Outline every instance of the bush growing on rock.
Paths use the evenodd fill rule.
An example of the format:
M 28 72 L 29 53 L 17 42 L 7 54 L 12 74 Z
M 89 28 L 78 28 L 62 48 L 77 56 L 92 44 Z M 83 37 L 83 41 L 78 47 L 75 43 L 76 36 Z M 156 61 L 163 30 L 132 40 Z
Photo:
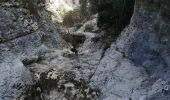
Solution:
M 85 16 L 81 13 L 80 9 L 76 9 L 72 11 L 70 11 L 67 13 L 65 15 L 63 19 L 63 25 L 67 27 L 71 27 L 78 23 L 81 23 L 85 18 Z

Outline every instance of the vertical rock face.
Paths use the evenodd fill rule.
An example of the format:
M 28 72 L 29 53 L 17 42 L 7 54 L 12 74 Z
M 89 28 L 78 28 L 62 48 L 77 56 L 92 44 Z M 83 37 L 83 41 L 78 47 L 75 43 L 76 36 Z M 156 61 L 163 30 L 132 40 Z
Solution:
M 47 14 L 43 8 L 42 3 L 39 3 L 39 5 L 34 1 L 33 3 L 23 0 L 24 1 L 14 0 L 16 1 L 8 0 L 10 1 L 1 2 L 0 7 L 1 8 L 0 13 L 1 11 L 0 20 L 1 21 L 0 28 L 0 42 L 1 44 L 5 44 L 13 53 L 24 60 L 24 58 L 29 59 L 34 56 L 35 58 L 35 53 L 37 57 L 40 50 L 41 51 L 45 51 L 40 49 L 45 49 L 49 47 L 52 48 L 59 48 L 63 46 L 64 44 L 63 40 L 60 37 L 55 27 L 50 20 Z
M 38 3 L 37 4 L 38 0 L 31 1 L 27 0 L 1 0 L 0 3 L 0 100 L 18 100 L 18 97 L 26 91 L 33 83 L 32 77 L 30 72 L 24 65 L 24 64 L 28 64 L 34 61 L 37 61 L 43 53 L 47 52 L 49 48 L 59 48 L 64 47 L 64 42 L 60 37 L 55 27 L 50 20 L 48 16 L 43 7 L 43 3 L 42 2 Z
M 170 60 L 170 4 L 170 0 L 136 0 L 135 8 L 134 13 L 129 26 L 125 28 L 121 35 L 116 42 L 112 44 L 111 48 L 108 49 L 100 63 L 94 75 L 91 80 L 91 85 L 97 87 L 101 90 L 102 94 L 101 98 L 107 100 L 149 100 L 169 100 L 170 96 L 169 95 L 169 89 L 165 88 L 169 86 Z
M 170 43 L 169 45 L 170 39 L 170 2 L 167 0 L 136 0 L 136 4 L 134 14 L 131 20 L 131 24 L 128 27 L 122 34 L 122 35 L 118 41 L 117 44 L 121 51 L 127 53 L 125 54 L 136 63 L 141 65 L 145 67 L 149 73 L 154 74 L 155 72 L 157 76 L 163 76 L 161 75 L 166 73 L 163 73 L 168 71 L 168 69 L 166 68 L 170 67 Z

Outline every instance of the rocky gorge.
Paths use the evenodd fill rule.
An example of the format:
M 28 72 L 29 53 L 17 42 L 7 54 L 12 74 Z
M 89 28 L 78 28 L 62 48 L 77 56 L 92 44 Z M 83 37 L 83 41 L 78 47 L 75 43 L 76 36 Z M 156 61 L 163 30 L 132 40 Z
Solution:
M 81 27 L 77 28 L 72 27 L 67 29 L 62 28 L 56 25 L 54 18 L 58 12 L 54 12 L 54 9 L 50 9 L 48 0 L 1 0 L 0 3 L 0 100 L 170 100 L 170 30 L 170 0 L 136 0 L 132 17 L 128 26 L 123 29 L 119 37 L 114 41 L 108 43 L 107 39 L 103 38 L 107 32 L 102 31 L 97 25 L 97 15 L 92 16 L 88 21 L 85 21 Z M 76 53 L 71 50 L 75 46 L 78 53 Z

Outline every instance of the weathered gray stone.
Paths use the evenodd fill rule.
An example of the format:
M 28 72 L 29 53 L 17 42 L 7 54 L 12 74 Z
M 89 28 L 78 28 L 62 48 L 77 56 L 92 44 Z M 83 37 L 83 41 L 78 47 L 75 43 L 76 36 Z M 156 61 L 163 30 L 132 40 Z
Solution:
M 47 12 L 45 12 L 44 8 L 38 9 L 37 9 L 40 14 L 42 14 L 41 18 L 36 15 L 35 14 L 34 9 L 27 8 L 24 4 L 23 0 L 7 0 L 5 1 L 1 1 L 0 4 L 0 58 L 0 77 L 0 100 L 19 100 L 20 96 L 24 94 L 34 84 L 32 75 L 30 72 L 24 65 L 30 64 L 37 61 L 41 60 L 44 56 L 49 50 L 49 48 L 64 48 L 65 43 L 59 35 L 57 30 L 50 19 L 49 18 Z M 33 5 L 31 6 L 40 7 L 37 5 Z M 41 20 L 38 19 L 40 18 Z
M 170 21 L 169 16 L 170 10 L 170 2 L 167 0 L 136 0 L 135 8 L 134 13 L 129 26 L 125 28 L 116 42 L 112 44 L 111 48 L 108 49 L 100 63 L 91 81 L 91 85 L 97 87 L 101 90 L 102 94 L 101 99 L 106 98 L 106 100 L 109 95 L 116 100 L 118 100 L 123 98 L 128 97 L 132 98 L 132 100 L 137 100 L 144 98 L 140 96 L 146 95 L 146 100 L 168 100 L 169 94 L 166 95 L 162 94 L 162 90 L 168 85 L 163 84 L 168 80 L 170 68 L 169 61 L 170 63 L 170 55 L 169 53 L 170 47 L 169 43 L 170 39 Z
M 22 63 L 18 58 L 9 51 L 5 51 L 9 49 L 8 48 L 2 45 L 0 45 L 0 76 L 0 99 L 3 100 L 17 100 L 24 92 L 24 91 L 28 90 L 31 85 L 33 85 L 33 80 L 30 72 L 29 71 Z

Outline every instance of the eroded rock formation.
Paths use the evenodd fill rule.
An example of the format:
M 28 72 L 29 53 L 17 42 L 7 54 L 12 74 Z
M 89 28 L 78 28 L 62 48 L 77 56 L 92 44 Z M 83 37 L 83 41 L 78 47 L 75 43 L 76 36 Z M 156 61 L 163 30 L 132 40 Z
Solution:
M 170 37 L 169 31 L 170 23 L 169 25 L 170 20 L 169 18 L 170 10 L 170 6 L 169 8 L 170 2 L 167 0 L 136 0 L 135 8 L 134 13 L 129 26 L 125 28 L 121 35 L 116 42 L 112 44 L 111 48 L 108 49 L 104 57 L 100 63 L 96 72 L 96 74 L 92 79 L 92 84 L 100 88 L 103 94 L 103 99 L 106 98 L 106 100 L 132 99 L 133 100 L 169 100 L 169 89 L 164 87 L 169 87 L 169 68 L 170 52 L 169 54 L 170 47 L 169 43 Z
M 38 61 L 45 52 L 47 52 L 49 47 L 52 48 L 60 48 L 64 46 L 64 44 L 63 40 L 59 37 L 58 33 L 55 28 L 55 27 L 47 16 L 47 13 L 42 9 L 36 11 L 39 8 L 35 8 L 33 7 L 37 5 L 30 5 L 29 2 L 17 0 L 10 0 L 6 1 L 1 1 L 0 4 L 0 58 L 0 71 L 1 69 L 0 77 L 1 75 L 0 82 L 0 99 L 3 100 L 15 100 L 28 89 L 32 84 L 33 86 L 33 80 L 32 76 L 30 72 L 24 65 L 30 64 L 30 63 Z M 43 16 L 38 16 L 40 11 Z

